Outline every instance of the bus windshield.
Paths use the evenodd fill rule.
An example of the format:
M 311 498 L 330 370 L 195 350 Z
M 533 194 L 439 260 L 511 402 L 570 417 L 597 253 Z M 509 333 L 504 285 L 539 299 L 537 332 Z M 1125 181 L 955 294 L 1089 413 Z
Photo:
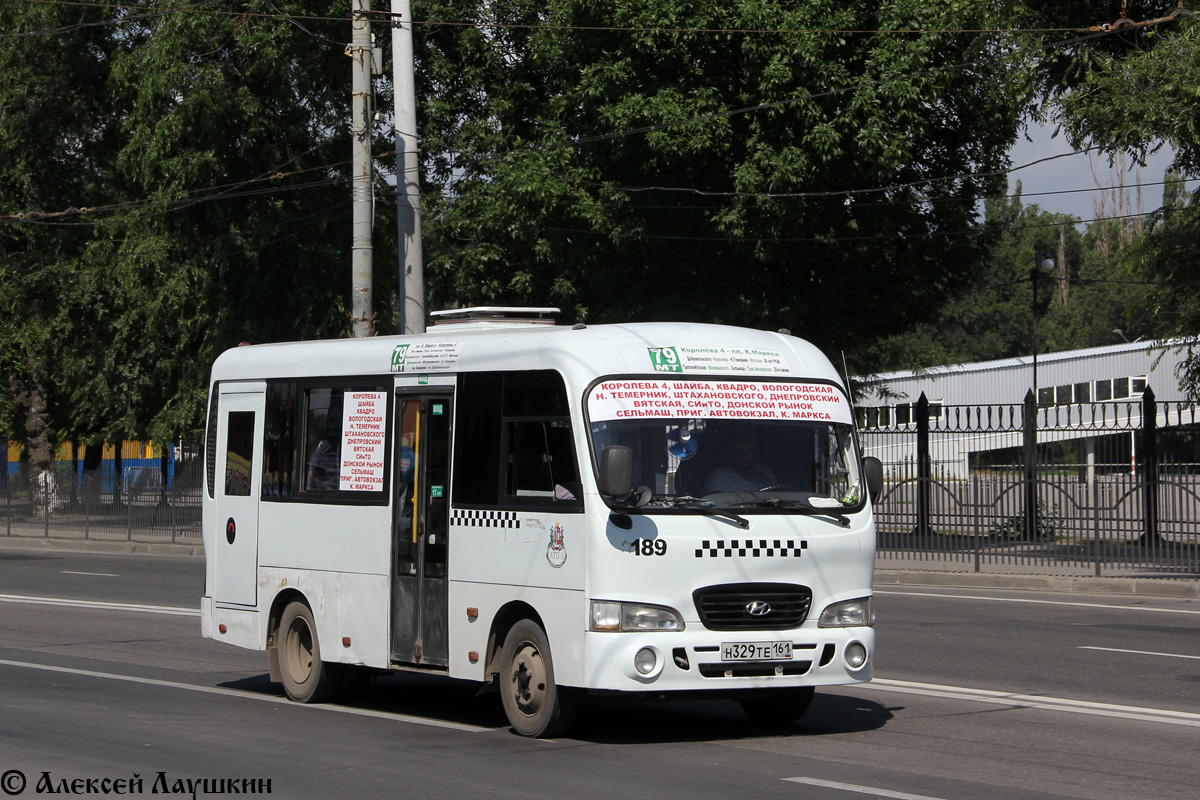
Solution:
M 850 509 L 861 506 L 867 493 L 860 474 L 849 402 L 839 387 L 825 383 L 666 380 L 605 381 L 594 386 L 589 396 L 589 420 L 595 458 L 599 459 L 607 447 L 622 446 L 632 450 L 633 487 L 647 487 L 651 496 L 646 509 L 695 504 L 725 509 L 756 510 Z

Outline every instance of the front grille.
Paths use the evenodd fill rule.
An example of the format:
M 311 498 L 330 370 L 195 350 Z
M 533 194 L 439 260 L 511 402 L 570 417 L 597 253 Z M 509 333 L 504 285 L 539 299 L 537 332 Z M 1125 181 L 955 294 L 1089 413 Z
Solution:
M 803 675 L 807 673 L 811 667 L 811 661 L 794 661 L 790 662 L 754 662 L 740 663 L 732 662 L 710 663 L 703 663 L 699 665 L 699 671 L 704 678 L 727 678 L 793 676 Z
M 702 624 L 710 630 L 727 631 L 780 630 L 798 627 L 805 621 L 812 602 L 812 592 L 808 587 L 790 584 L 770 583 L 745 583 L 704 587 L 693 592 L 693 598 Z M 764 603 L 769 609 L 766 613 L 752 614 L 750 610 L 762 610 Z

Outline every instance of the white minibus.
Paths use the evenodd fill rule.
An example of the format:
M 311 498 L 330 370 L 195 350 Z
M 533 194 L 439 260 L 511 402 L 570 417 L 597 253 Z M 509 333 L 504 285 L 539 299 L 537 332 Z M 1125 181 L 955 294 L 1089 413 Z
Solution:
M 500 693 L 509 722 L 523 736 L 550 736 L 565 731 L 585 696 L 649 697 L 722 696 L 737 699 L 751 719 L 787 723 L 805 713 L 816 686 L 868 681 L 874 654 L 872 595 L 875 531 L 870 500 L 883 480 L 879 462 L 859 456 L 849 395 L 834 367 L 814 346 L 792 335 L 705 324 L 660 323 L 559 326 L 548 309 L 473 308 L 440 313 L 426 334 L 243 346 L 225 352 L 213 364 L 208 411 L 203 532 L 207 562 L 201 626 L 204 637 L 269 653 L 271 677 L 297 702 L 324 701 L 382 671 L 419 671 L 474 681 Z

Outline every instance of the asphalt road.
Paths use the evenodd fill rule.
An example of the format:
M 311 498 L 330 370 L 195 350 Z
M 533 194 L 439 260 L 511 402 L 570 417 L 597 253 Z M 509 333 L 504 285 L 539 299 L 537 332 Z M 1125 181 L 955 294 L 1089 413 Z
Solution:
M 356 703 L 316 706 L 291 705 L 266 678 L 266 656 L 200 639 L 196 607 L 204 579 L 200 558 L 6 552 L 0 552 L 0 794 L 34 797 L 39 783 L 62 794 L 101 793 L 102 780 L 142 781 L 126 794 L 185 794 L 205 777 L 214 790 L 222 779 L 270 780 L 270 795 L 283 798 L 483 798 L 740 797 L 837 800 L 848 798 L 1195 798 L 1200 735 L 1200 603 L 1194 600 L 886 586 L 879 592 L 877 680 L 865 686 L 821 691 L 805 719 L 783 731 L 752 726 L 732 702 L 667 703 L 596 708 L 570 738 L 535 742 L 511 734 L 495 696 L 476 697 L 473 685 L 418 676 L 386 677 Z M 201 785 L 195 796 L 218 796 Z

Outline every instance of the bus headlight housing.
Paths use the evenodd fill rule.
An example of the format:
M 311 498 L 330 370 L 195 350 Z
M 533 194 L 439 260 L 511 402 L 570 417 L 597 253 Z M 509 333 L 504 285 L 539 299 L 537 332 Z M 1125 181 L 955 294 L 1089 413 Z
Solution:
M 818 621 L 818 626 L 822 628 L 853 627 L 871 627 L 874 623 L 874 616 L 871 606 L 871 597 L 865 597 L 833 604 L 825 608 Z
M 592 600 L 590 612 L 590 630 L 595 631 L 646 632 L 651 631 L 684 631 L 684 623 L 680 614 L 673 609 L 652 605 Z

